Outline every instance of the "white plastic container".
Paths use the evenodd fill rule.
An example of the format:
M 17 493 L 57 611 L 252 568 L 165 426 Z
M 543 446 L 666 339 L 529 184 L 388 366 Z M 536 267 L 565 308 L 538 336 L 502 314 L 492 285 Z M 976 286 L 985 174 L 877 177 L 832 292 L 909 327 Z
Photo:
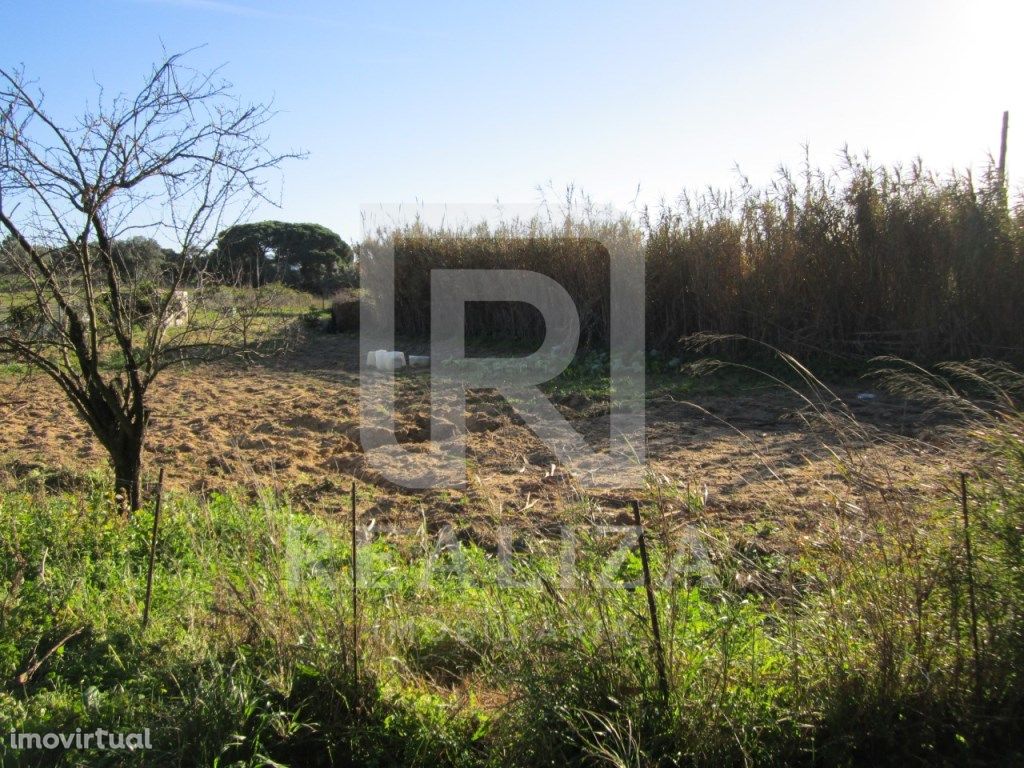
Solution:
M 404 353 L 395 351 L 381 350 L 376 350 L 374 353 L 373 367 L 378 370 L 383 371 L 393 371 L 405 367 L 406 363 L 406 359 Z
M 408 363 L 410 367 L 430 367 L 430 357 L 423 355 L 408 355 Z
M 366 362 L 366 368 L 370 370 L 389 371 L 399 370 L 407 365 L 406 355 L 402 352 L 381 349 L 372 351 L 367 353 Z

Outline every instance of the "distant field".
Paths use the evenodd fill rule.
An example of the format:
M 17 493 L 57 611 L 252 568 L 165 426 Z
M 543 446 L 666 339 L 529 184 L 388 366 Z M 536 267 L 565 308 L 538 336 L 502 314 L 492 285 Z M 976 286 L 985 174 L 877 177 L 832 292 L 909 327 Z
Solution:
M 274 487 L 303 507 L 329 513 L 344 503 L 350 479 L 356 479 L 372 501 L 363 513 L 384 523 L 415 523 L 422 518 L 464 526 L 486 539 L 489 530 L 506 522 L 529 529 L 557 525 L 572 514 L 585 513 L 606 521 L 620 520 L 633 491 L 604 491 L 592 506 L 551 454 L 498 395 L 479 393 L 470 398 L 469 484 L 461 490 L 411 493 L 389 484 L 365 462 L 358 436 L 358 340 L 347 335 L 309 334 L 285 356 L 245 365 L 219 364 L 172 371 L 155 391 L 147 458 L 149 481 L 159 465 L 165 467 L 171 487 L 196 491 Z M 884 467 L 893 493 L 937 496 L 959 468 L 969 464 L 973 450 L 955 426 L 924 414 L 923 406 L 874 391 L 869 401 L 856 396 L 871 384 L 848 379 L 838 391 L 861 420 L 875 432 L 854 440 L 808 428 L 799 415 L 806 405 L 792 393 L 759 376 L 694 378 L 676 370 L 651 375 L 647 419 L 649 473 L 655 483 L 666 483 L 701 501 L 699 515 L 738 526 L 768 524 L 786 539 L 813 533 L 819 519 L 851 507 L 865 513 L 877 501 L 855 475 L 862 467 Z M 43 478 L 54 470 L 67 479 L 104 469 L 104 455 L 52 384 L 42 376 L 7 373 L 0 380 L 5 428 L 0 436 L 0 454 L 8 479 L 22 478 L 38 467 Z M 598 447 L 607 436 L 607 380 L 589 370 L 573 368 L 549 387 L 561 412 Z M 429 434 L 429 385 L 426 371 L 400 372 L 397 435 L 410 448 L 424 451 Z M 683 502 L 679 515 L 698 514 Z

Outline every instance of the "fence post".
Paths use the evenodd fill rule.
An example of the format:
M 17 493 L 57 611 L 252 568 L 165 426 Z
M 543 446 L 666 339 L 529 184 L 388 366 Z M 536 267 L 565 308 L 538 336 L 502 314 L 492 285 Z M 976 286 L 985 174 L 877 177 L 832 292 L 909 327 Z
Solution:
M 160 467 L 159 473 L 155 506 L 153 528 L 149 556 L 146 593 L 142 626 L 143 632 L 148 626 L 151 603 L 156 551 L 161 507 L 164 475 L 164 467 Z
M 1002 118 L 1001 138 L 999 158 L 998 169 L 1000 189 L 1003 195 L 1007 196 L 1006 167 L 1006 161 L 1008 134 L 1008 111 L 1004 111 Z

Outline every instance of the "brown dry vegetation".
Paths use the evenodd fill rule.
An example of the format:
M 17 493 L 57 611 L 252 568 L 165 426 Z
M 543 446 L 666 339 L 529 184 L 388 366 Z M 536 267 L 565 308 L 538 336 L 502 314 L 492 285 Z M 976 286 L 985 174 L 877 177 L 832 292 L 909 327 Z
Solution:
M 885 168 L 848 156 L 832 171 L 805 169 L 799 178 L 783 170 L 769 187 L 756 188 L 744 183 L 738 189 L 682 196 L 676 203 L 642 211 L 639 217 L 618 214 L 569 189 L 558 216 L 469 228 L 429 228 L 417 223 L 380 232 L 360 244 L 360 260 L 393 249 L 395 257 L 395 319 L 397 332 L 425 337 L 429 330 L 431 269 L 529 269 L 551 277 L 570 294 L 581 314 L 581 340 L 586 347 L 605 343 L 610 333 L 609 261 L 643 267 L 646 275 L 646 330 L 648 347 L 672 349 L 681 338 L 700 333 L 735 334 L 769 344 L 802 358 L 819 354 L 897 355 L 923 361 L 992 357 L 1017 362 L 1024 360 L 1024 334 L 1019 311 L 1024 295 L 1024 200 L 1011 197 L 995 166 L 988 165 L 979 179 L 967 174 L 937 175 L 917 163 L 909 168 Z M 467 317 L 467 334 L 520 339 L 541 336 L 540 315 L 528 307 L 492 302 Z
M 387 482 L 365 462 L 358 435 L 358 340 L 350 336 L 309 336 L 285 357 L 257 365 L 212 365 L 171 372 L 155 393 L 147 462 L 149 480 L 162 465 L 172 488 L 200 491 L 273 488 L 303 507 L 329 514 L 343 507 L 351 479 L 360 482 L 364 520 L 399 526 L 450 524 L 485 542 L 499 525 L 545 532 L 571 522 L 628 523 L 625 507 L 633 491 L 586 494 L 556 466 L 553 456 L 496 393 L 471 395 L 468 415 L 470 472 L 463 489 L 408 492 Z M 918 405 L 879 393 L 873 401 L 858 400 L 855 382 L 835 389 L 860 425 L 854 432 L 806 421 L 806 404 L 793 392 L 766 384 L 690 396 L 674 395 L 670 380 L 652 381 L 647 413 L 649 492 L 671 492 L 670 508 L 678 517 L 698 517 L 734 530 L 780 530 L 788 542 L 813 537 L 818 526 L 837 517 L 866 520 L 885 495 L 923 498 L 939 496 L 955 472 L 971 460 L 965 433 L 928 415 Z M 34 468 L 45 468 L 57 482 L 69 483 L 104 466 L 104 455 L 54 386 L 40 375 L 7 375 L 0 379 L 0 399 L 5 427 L 0 437 L 0 461 L 9 480 L 21 479 Z M 427 372 L 399 373 L 397 433 L 401 442 L 425 449 L 429 433 L 429 394 Z M 594 445 L 607 433 L 607 402 L 575 393 L 555 397 L 560 409 Z

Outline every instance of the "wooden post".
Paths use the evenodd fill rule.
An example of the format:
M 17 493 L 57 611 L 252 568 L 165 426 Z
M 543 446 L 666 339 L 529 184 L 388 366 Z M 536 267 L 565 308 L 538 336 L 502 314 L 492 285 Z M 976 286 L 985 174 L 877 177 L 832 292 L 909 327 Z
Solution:
M 635 524 L 638 529 L 638 543 L 640 551 L 644 583 L 647 598 L 654 644 L 656 669 L 658 677 L 659 688 L 663 701 L 667 704 L 669 696 L 668 682 L 654 590 L 652 582 L 648 555 L 643 525 L 640 513 L 640 506 L 638 500 L 633 500 L 632 504 Z
M 144 631 L 148 626 L 152 595 L 152 591 L 159 522 L 162 500 L 162 495 L 164 475 L 164 467 L 160 467 L 159 473 L 157 491 L 154 513 L 154 519 L 148 567 L 147 584 L 142 625 Z
M 1000 187 L 1004 195 L 1007 193 L 1006 168 L 1007 141 L 1008 137 L 1008 111 L 1004 111 L 1002 118 L 1001 141 L 998 167 L 999 181 Z

